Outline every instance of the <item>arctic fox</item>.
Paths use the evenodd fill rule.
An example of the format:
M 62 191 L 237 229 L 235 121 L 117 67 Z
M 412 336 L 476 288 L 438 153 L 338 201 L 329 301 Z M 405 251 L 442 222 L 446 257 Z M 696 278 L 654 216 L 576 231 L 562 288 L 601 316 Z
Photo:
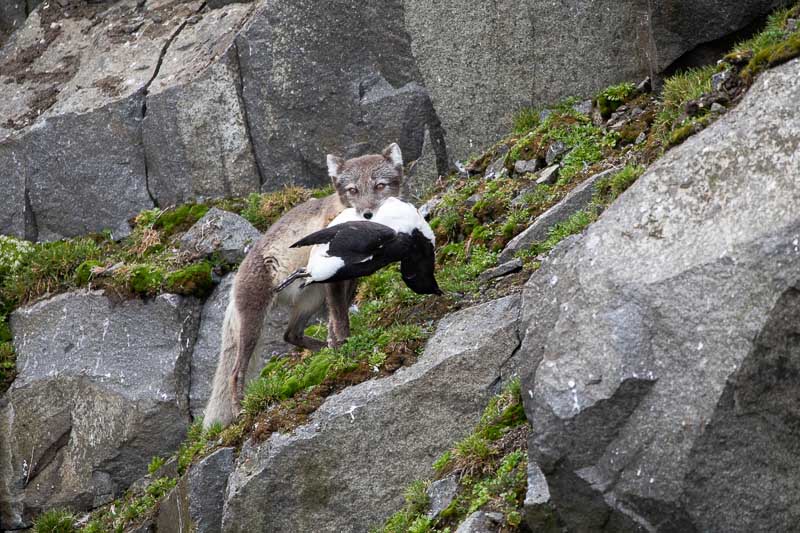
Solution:
M 398 144 L 392 143 L 380 154 L 367 155 L 347 160 L 331 155 L 327 155 L 327 168 L 336 192 L 324 199 L 312 199 L 292 209 L 273 224 L 247 254 L 235 277 L 224 319 L 220 355 L 212 387 L 212 393 L 205 410 L 203 425 L 207 428 L 216 422 L 228 426 L 238 414 L 244 391 L 245 374 L 260 334 L 265 315 L 269 312 L 276 298 L 292 306 L 289 321 L 284 337 L 286 342 L 315 351 L 326 345 L 321 341 L 305 336 L 304 332 L 311 317 L 327 302 L 328 312 L 328 346 L 336 347 L 349 337 L 349 319 L 348 310 L 355 292 L 355 283 L 351 281 L 311 285 L 300 290 L 298 282 L 275 294 L 274 288 L 291 273 L 307 264 L 310 248 L 289 248 L 292 244 L 313 232 L 323 229 L 345 208 L 352 207 L 358 216 L 368 220 L 387 198 L 400 196 L 403 168 L 402 154 Z

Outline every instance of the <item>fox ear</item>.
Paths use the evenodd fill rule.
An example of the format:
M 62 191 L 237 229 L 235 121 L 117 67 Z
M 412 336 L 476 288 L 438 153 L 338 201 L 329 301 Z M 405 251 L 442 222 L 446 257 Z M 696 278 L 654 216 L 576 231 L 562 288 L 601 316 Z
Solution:
M 396 143 L 392 143 L 384 149 L 382 155 L 388 160 L 396 167 L 402 167 L 403 163 L 402 154 L 399 145 Z
M 328 153 L 327 158 L 327 166 L 329 175 L 335 186 L 336 183 L 338 174 L 339 174 L 344 163 L 343 159 Z

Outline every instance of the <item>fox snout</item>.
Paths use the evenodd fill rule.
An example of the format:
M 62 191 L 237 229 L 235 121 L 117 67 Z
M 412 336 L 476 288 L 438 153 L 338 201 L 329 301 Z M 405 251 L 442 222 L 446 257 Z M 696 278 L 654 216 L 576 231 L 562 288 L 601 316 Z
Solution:
M 367 211 L 363 213 L 363 217 L 368 220 L 372 218 L 373 217 L 373 213 L 371 211 Z

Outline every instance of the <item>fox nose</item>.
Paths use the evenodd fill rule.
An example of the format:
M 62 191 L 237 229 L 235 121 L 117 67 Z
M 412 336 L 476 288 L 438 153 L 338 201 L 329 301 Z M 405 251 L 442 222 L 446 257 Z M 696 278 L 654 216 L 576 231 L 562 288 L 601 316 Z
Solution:
M 366 212 L 363 214 L 364 218 L 368 220 L 372 218 L 373 214 L 372 212 Z

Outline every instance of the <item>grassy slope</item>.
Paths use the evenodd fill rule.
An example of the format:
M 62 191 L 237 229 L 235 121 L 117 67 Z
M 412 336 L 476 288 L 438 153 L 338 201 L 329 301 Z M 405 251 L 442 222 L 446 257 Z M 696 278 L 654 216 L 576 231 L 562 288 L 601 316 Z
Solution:
M 441 199 L 431 223 L 437 235 L 437 277 L 447 297 L 419 297 L 404 287 L 396 268 L 388 268 L 361 282 L 350 340 L 338 350 L 325 349 L 315 354 L 299 352 L 269 364 L 248 388 L 243 415 L 230 429 L 213 428 L 205 434 L 197 423 L 176 455 L 180 473 L 220 444 L 238 445 L 246 438 L 266 439 L 273 431 L 288 431 L 304 422 L 326 396 L 351 384 L 384 375 L 413 362 L 438 319 L 447 312 L 518 290 L 545 254 L 566 236 L 582 231 L 662 153 L 718 118 L 710 109 L 711 78 L 716 72 L 730 71 L 728 106 L 736 103 L 760 71 L 800 53 L 794 46 L 800 33 L 786 31 L 787 21 L 800 13 L 797 7 L 774 14 L 763 33 L 739 45 L 717 66 L 689 71 L 667 79 L 661 98 L 637 93 L 630 83 L 609 87 L 595 98 L 595 107 L 606 119 L 615 112 L 638 107 L 643 112 L 612 132 L 594 124 L 591 118 L 576 111 L 572 100 L 561 103 L 544 118 L 539 108 L 521 111 L 512 133 L 469 163 L 469 177 L 453 175 L 441 181 L 431 194 Z M 202 263 L 200 278 L 232 268 L 214 259 L 187 257 L 173 251 L 176 237 L 200 217 L 209 206 L 180 206 L 165 212 L 154 210 L 140 214 L 132 236 L 119 244 L 101 236 L 33 246 L 7 239 L 0 246 L 14 247 L 14 260 L 0 263 L 0 308 L 5 315 L 15 307 L 45 295 L 85 286 L 103 287 L 128 296 L 148 296 L 173 288 L 168 282 L 170 275 Z M 406 506 L 388 521 L 383 531 L 452 531 L 468 513 L 479 508 L 503 512 L 507 532 L 517 529 L 524 490 L 525 432 L 529 431 L 520 410 L 517 385 L 512 385 L 492 401 L 473 435 L 458 443 L 434 465 L 433 479 L 457 472 L 460 479 L 459 497 L 438 520 L 426 520 L 425 480 L 408 488 Z M 548 238 L 519 253 L 526 263 L 524 272 L 488 283 L 478 283 L 478 274 L 496 263 L 497 253 L 517 234 L 585 178 L 613 166 L 624 170 L 600 184 L 592 205 L 551 230 Z M 120 531 L 149 515 L 174 481 L 152 473 L 147 489 L 131 492 L 93 515 L 86 531 Z M 288 209 L 312 195 L 329 193 L 290 187 L 281 192 L 216 202 L 218 207 L 240 213 L 262 230 Z M 552 185 L 535 185 L 535 176 L 508 174 L 487 182 L 479 175 L 500 156 L 510 172 L 518 159 L 543 158 L 551 144 L 561 142 L 570 150 L 563 160 L 558 181 Z M 0 327 L 0 371 L 8 383 L 13 375 L 13 356 L 6 327 Z M 205 294 L 212 285 L 199 283 L 189 293 Z M 324 338 L 324 326 L 315 326 L 308 333 Z M 634 142 L 644 132 L 645 142 Z

